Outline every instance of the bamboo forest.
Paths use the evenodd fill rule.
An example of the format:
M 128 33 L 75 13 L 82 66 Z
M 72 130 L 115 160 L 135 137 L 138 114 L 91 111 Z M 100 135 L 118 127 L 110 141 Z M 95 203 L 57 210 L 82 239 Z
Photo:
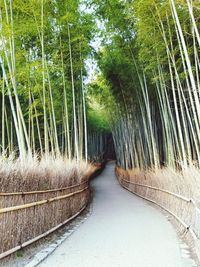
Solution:
M 69 267 L 112 266 L 162 267 L 200 266 L 200 181 L 200 0 L 0 0 L 0 266 L 54 266 L 65 267 L 65 261 L 69 259 Z M 79 235 L 79 230 L 60 246 L 67 254 L 63 258 L 57 255 L 57 249 L 41 263 L 34 264 L 30 259 L 37 257 L 37 252 L 47 245 L 46 236 L 55 242 L 58 228 L 65 229 L 73 219 L 84 217 L 92 204 L 92 214 L 80 228 L 80 243 L 75 241 L 75 245 L 81 254 L 76 254 L 67 247 L 73 247 L 73 236 Z M 169 235 L 168 228 L 175 237 L 170 242 L 177 246 L 173 251 L 178 250 L 180 241 L 187 247 L 191 265 L 182 265 L 178 255 L 172 256 L 164 245 Z M 155 248 L 157 252 L 140 252 L 137 239 L 132 228 L 137 229 L 137 219 L 139 232 L 149 229 L 146 235 L 156 243 L 147 247 Z M 167 226 L 158 221 L 155 229 L 148 225 L 149 221 L 157 221 L 156 216 L 163 216 Z M 115 228 L 109 230 L 111 237 L 103 236 L 112 223 L 120 226 L 115 234 Z M 96 242 L 102 243 L 103 251 L 98 251 L 90 236 L 96 237 Z M 117 220 L 120 215 L 129 223 L 130 227 Z M 145 218 L 137 218 L 136 205 Z M 163 236 L 163 241 L 156 241 L 159 229 Z M 118 255 L 115 260 L 108 258 L 108 253 Z M 144 237 L 141 233 L 140 241 L 145 245 Z M 123 243 L 119 240 L 124 240 L 128 247 L 123 249 Z M 146 214 L 145 209 L 152 209 L 152 213 Z M 136 246 L 138 250 L 136 254 L 131 253 Z M 101 261 L 97 259 L 102 252 Z M 87 249 L 89 254 L 84 254 L 87 245 Z M 113 246 L 108 240 L 113 239 Z M 103 207 L 98 209 L 99 202 Z M 90 219 L 94 221 L 87 225 Z

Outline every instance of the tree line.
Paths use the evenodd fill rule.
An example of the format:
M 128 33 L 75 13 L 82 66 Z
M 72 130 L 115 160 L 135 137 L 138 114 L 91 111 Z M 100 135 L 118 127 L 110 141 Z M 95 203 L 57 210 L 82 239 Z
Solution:
M 193 164 L 199 167 L 200 163 L 200 76 L 200 2 L 195 0 L 139 0 L 131 1 L 111 0 L 105 1 L 91 0 L 90 3 L 95 10 L 98 18 L 105 25 L 101 28 L 102 36 L 102 46 L 97 56 L 101 72 L 97 79 L 91 83 L 91 88 L 99 88 L 100 96 L 99 101 L 106 103 L 114 140 L 118 164 L 125 168 L 158 168 L 162 166 L 169 166 L 175 168 L 187 167 Z
M 84 80 L 86 75 L 85 60 L 92 51 L 90 41 L 93 37 L 95 29 L 94 22 L 92 15 L 84 11 L 81 2 L 77 0 L 64 1 L 58 0 L 54 1 L 46 0 L 35 1 L 9 0 L 2 0 L 0 6 L 0 97 L 1 105 L 0 120 L 0 150 L 2 155 L 9 155 L 14 151 L 22 158 L 26 157 L 27 153 L 43 155 L 50 153 L 54 155 L 64 155 L 70 159 L 75 158 L 79 161 L 83 158 L 87 159 L 88 150 L 87 145 L 88 141 L 87 124 L 86 92 Z

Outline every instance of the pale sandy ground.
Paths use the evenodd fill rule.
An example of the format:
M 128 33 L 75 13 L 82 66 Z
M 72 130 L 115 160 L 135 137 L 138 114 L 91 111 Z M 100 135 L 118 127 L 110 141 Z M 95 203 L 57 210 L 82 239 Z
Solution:
M 155 208 L 148 205 L 148 203 L 122 188 L 115 177 L 114 172 L 114 164 L 109 163 L 101 175 L 92 182 L 94 191 L 93 208 L 92 215 L 66 240 L 43 262 L 38 266 L 41 267 L 138 267 L 182 267 L 182 259 L 178 239 L 175 231 L 172 225 L 160 211 Z

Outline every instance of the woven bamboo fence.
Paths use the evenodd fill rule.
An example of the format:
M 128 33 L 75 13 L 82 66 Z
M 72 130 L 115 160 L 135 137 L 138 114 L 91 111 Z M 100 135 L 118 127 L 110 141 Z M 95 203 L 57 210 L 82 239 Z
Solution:
M 24 192 L 4 193 L 0 193 L 0 259 L 1 259 L 45 236 L 75 217 L 86 207 L 89 199 L 89 192 L 88 181 L 85 181 L 79 184 L 63 188 L 42 191 Z
M 127 178 L 120 174 L 120 171 L 116 170 L 117 177 L 121 185 L 126 189 L 140 197 L 157 205 L 172 215 L 176 220 L 179 224 L 182 229 L 185 235 L 189 234 L 191 239 L 192 237 L 192 244 L 199 259 L 200 259 L 200 209 L 195 201 L 191 198 L 186 197 L 182 195 L 157 187 L 146 184 L 131 181 L 131 178 Z

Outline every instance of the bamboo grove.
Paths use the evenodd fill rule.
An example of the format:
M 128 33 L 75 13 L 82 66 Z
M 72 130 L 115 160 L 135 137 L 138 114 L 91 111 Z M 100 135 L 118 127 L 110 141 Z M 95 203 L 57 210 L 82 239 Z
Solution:
M 93 35 L 93 22 L 91 16 L 81 11 L 80 1 L 76 0 L 70 1 L 58 1 L 40 0 L 36 1 L 6 0 L 1 0 L 0 7 L 0 67 L 0 94 L 1 106 L 0 149 L 2 154 L 9 155 L 14 151 L 23 159 L 29 154 L 50 155 L 56 156 L 63 155 L 70 159 L 76 158 L 79 162 L 83 158 L 87 159 L 87 142 L 86 104 L 84 78 L 86 73 L 84 62 L 91 51 L 90 42 Z
M 163 166 L 167 166 L 180 169 L 193 165 L 199 167 L 200 163 L 200 36 L 200 2 L 193 0 L 167 0 L 163 1 L 155 0 L 111 1 L 92 1 L 99 18 L 105 23 L 101 30 L 104 32 L 103 46 L 99 53 L 98 59 L 101 73 L 91 85 L 92 88 L 98 87 L 101 92 L 100 102 L 107 103 L 106 108 L 109 113 L 118 164 L 124 168 L 157 169 Z
M 110 127 L 112 133 L 118 164 L 125 168 L 158 168 L 165 166 L 181 168 L 193 165 L 200 166 L 200 44 L 200 3 L 196 0 L 139 0 L 131 1 L 113 0 L 61 1 L 39 0 L 41 1 L 1 0 L 0 19 L 0 66 L 0 91 L 1 111 L 0 144 L 1 154 L 8 156 L 14 151 L 22 158 L 26 158 L 27 153 L 33 155 L 63 155 L 70 159 L 102 159 L 106 149 L 107 135 Z M 100 71 L 87 86 L 85 82 L 86 72 L 85 62 L 90 57 L 96 59 Z M 97 37 L 101 36 L 101 46 L 95 52 L 90 42 Z

